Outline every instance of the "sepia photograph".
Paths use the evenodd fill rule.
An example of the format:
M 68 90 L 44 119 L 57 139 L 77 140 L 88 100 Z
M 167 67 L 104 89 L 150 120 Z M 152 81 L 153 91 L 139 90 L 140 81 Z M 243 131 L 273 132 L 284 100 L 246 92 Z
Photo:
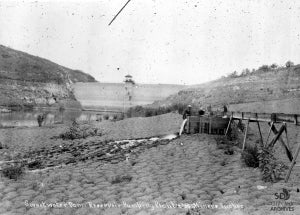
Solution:
M 296 0 L 24 0 L 0 0 L 0 215 L 273 215 L 300 215 L 300 2 Z

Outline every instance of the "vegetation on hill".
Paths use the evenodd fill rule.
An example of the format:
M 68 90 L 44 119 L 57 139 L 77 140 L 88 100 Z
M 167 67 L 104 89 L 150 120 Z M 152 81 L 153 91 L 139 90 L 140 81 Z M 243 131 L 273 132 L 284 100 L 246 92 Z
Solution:
M 60 106 L 63 104 L 67 104 L 72 103 L 72 106 L 81 106 L 74 103 L 75 99 L 76 100 L 71 87 L 71 84 L 77 82 L 96 82 L 93 77 L 78 70 L 72 70 L 54 63 L 48 60 L 38 57 L 0 45 L 0 106 L 5 106 L 12 109 L 17 108 L 30 108 L 41 105 L 44 106 Z
M 93 77 L 78 70 L 72 70 L 54 63 L 48 60 L 38 57 L 0 45 L 0 79 L 6 79 L 47 83 L 64 84 L 78 82 L 95 82 L 95 79 Z
M 258 106 L 257 102 L 276 101 L 282 101 L 287 98 L 299 101 L 300 95 L 300 65 L 293 65 L 291 61 L 287 62 L 285 67 L 279 67 L 275 65 L 268 66 L 264 65 L 253 71 L 247 70 L 239 75 L 235 72 L 219 79 L 214 81 L 198 85 L 191 86 L 190 88 L 182 90 L 176 94 L 170 96 L 165 100 L 156 102 L 150 107 L 166 107 L 176 103 L 190 104 L 195 107 L 201 108 L 199 107 L 205 108 L 209 105 L 213 106 L 213 108 L 221 108 L 224 104 L 229 105 L 229 110 L 233 110 L 234 105 L 239 104 L 251 103 L 255 104 L 254 110 L 247 110 L 250 111 L 254 111 Z M 274 111 L 285 112 L 289 112 L 288 107 L 282 110 L 276 110 Z M 263 110 L 267 112 L 273 111 L 273 110 Z M 298 101 L 298 105 L 300 108 L 300 104 Z
M 285 66 L 278 66 L 278 64 L 274 63 L 270 65 L 267 65 L 265 64 L 259 67 L 257 70 L 254 69 L 253 68 L 251 72 L 250 69 L 247 68 L 242 70 L 239 75 L 237 71 L 235 71 L 231 73 L 226 76 L 222 76 L 222 78 L 227 78 L 225 77 L 231 78 L 235 78 L 248 76 L 262 73 L 263 72 L 268 72 L 273 71 L 275 72 L 279 70 L 284 70 L 285 68 L 289 68 L 294 66 L 294 63 L 291 61 L 287 61 L 285 64 Z
M 161 107 L 153 108 L 155 107 L 150 107 L 144 106 L 146 107 L 141 106 L 137 106 L 129 108 L 126 113 L 126 117 L 130 118 L 131 117 L 148 117 L 160 115 L 172 112 L 177 112 L 181 115 L 186 108 L 187 106 L 187 104 L 176 103 L 166 107 Z

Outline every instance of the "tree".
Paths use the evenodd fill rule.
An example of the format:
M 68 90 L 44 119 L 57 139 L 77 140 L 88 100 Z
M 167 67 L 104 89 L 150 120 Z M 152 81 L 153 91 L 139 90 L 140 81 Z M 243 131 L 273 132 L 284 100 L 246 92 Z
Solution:
M 247 67 L 246 69 L 243 69 L 241 75 L 242 76 L 246 76 L 250 74 L 250 71 Z
M 287 61 L 285 65 L 286 65 L 287 69 L 288 68 L 292 66 L 294 66 L 294 63 L 291 61 Z
M 238 77 L 237 72 L 238 71 L 235 71 L 231 73 L 227 76 L 230 78 L 234 78 Z
M 273 69 L 279 68 L 277 67 L 279 66 L 275 63 L 271 64 L 270 68 Z
M 269 66 L 267 65 L 263 65 L 257 69 L 263 71 L 265 72 L 269 70 Z

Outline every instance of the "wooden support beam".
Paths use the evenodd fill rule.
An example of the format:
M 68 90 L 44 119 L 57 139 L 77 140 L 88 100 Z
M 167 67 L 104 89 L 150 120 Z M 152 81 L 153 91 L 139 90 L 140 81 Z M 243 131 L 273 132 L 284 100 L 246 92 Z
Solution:
M 274 146 L 277 140 L 280 142 L 285 149 L 287 155 L 290 161 L 292 161 L 293 157 L 291 151 L 289 147 L 283 140 L 281 136 L 283 132 L 287 130 L 286 124 L 283 124 L 279 130 L 279 132 L 274 125 L 274 123 L 272 127 L 271 125 L 271 129 L 272 131 L 275 135 L 275 136 L 271 142 L 270 145 Z
M 279 139 L 285 128 L 285 127 L 286 126 L 282 125 L 277 133 L 277 134 L 274 132 L 276 128 L 275 127 L 274 125 L 272 128 L 271 128 L 273 132 L 275 135 L 275 136 L 272 140 L 269 145 L 273 147 L 277 141 Z
M 241 119 L 245 120 L 249 119 L 253 120 L 257 120 L 261 122 L 274 122 L 274 120 L 272 120 L 272 116 L 276 119 L 276 123 L 280 123 L 284 122 L 291 123 L 298 125 L 300 125 L 300 115 L 298 114 L 291 114 L 275 113 L 271 114 L 267 113 L 260 113 L 242 112 L 231 112 L 231 116 L 236 119 Z
M 260 126 L 259 121 L 256 121 L 258 126 L 259 134 L 260 134 L 261 144 L 264 145 L 263 139 Z
M 249 119 L 247 120 L 247 124 L 246 128 L 243 142 L 242 151 L 244 151 L 246 142 L 247 135 L 250 121 Z
M 212 130 L 211 132 L 212 124 L 212 118 L 210 116 L 209 129 L 208 134 L 211 134 Z
M 188 133 L 190 133 L 190 126 L 191 128 L 190 124 L 191 126 L 190 120 L 190 116 L 188 116 L 188 122 L 187 120 L 188 124 L 187 122 L 188 129 Z
M 225 134 L 226 137 L 227 135 L 232 122 L 233 118 L 231 115 L 226 131 Z
M 268 145 L 268 140 L 270 136 L 272 129 L 274 123 L 272 122 L 270 123 L 269 121 L 268 124 L 270 127 L 270 128 L 268 132 L 267 141 L 266 139 L 265 145 Z
M 202 127 L 201 116 L 199 119 L 199 133 L 202 133 Z
M 285 123 L 284 122 L 285 126 L 286 139 L 286 141 L 287 139 L 286 144 L 288 148 L 290 152 L 291 150 L 290 151 L 291 148 L 290 147 L 289 140 L 287 132 L 287 124 Z
M 296 163 L 296 160 L 299 154 L 300 150 L 300 135 L 298 135 L 298 146 L 296 151 L 293 157 L 293 159 L 290 166 L 287 174 L 285 178 L 285 182 L 287 182 L 290 176 L 291 172 L 293 168 Z

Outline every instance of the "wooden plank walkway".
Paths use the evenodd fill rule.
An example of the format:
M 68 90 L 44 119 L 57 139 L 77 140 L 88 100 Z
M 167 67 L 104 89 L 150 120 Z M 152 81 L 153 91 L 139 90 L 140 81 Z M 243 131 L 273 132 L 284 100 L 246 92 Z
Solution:
M 261 113 L 241 112 L 228 112 L 227 115 L 228 117 L 232 117 L 235 119 L 248 120 L 252 121 L 265 122 L 282 123 L 284 122 L 288 123 L 292 123 L 296 125 L 300 125 L 300 115 L 298 114 L 294 114 L 274 113 Z

